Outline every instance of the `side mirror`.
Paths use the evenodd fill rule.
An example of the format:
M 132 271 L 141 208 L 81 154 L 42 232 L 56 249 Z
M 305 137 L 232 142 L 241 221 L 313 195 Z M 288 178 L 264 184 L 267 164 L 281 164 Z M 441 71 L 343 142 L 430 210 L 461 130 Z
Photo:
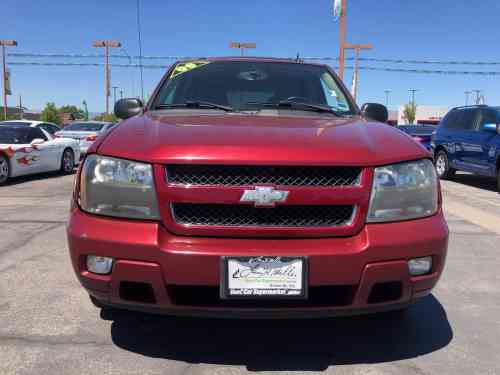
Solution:
M 498 133 L 500 133 L 500 125 L 498 124 L 490 123 L 486 123 L 485 125 L 484 123 L 482 127 L 483 131 Z
M 126 99 L 121 99 L 116 102 L 114 108 L 114 112 L 117 118 L 126 119 L 140 114 L 144 106 L 141 100 L 136 98 L 124 98 Z
M 376 103 L 365 103 L 361 108 L 361 113 L 363 117 L 367 119 L 376 121 L 386 123 L 388 119 L 388 110 L 384 105 Z
M 30 144 L 31 145 L 37 145 L 41 144 L 45 142 L 46 141 L 40 138 L 35 138 L 37 139 L 33 139 Z

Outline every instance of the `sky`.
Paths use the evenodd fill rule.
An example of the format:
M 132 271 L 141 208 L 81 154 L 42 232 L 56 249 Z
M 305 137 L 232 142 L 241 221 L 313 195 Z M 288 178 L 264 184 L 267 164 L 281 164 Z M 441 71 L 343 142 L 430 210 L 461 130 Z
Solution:
M 249 53 L 256 56 L 295 57 L 298 53 L 303 57 L 338 57 L 338 23 L 332 18 L 330 0 L 182 0 L 139 0 L 142 25 L 142 48 L 144 56 L 228 56 L 240 53 L 227 47 L 231 41 L 255 42 L 258 47 Z M 471 1 L 467 0 L 347 0 L 347 41 L 351 43 L 372 43 L 373 50 L 361 52 L 363 57 L 414 60 L 471 61 L 500 62 L 500 2 L 496 0 Z M 99 39 L 119 40 L 129 55 L 138 55 L 136 0 L 56 0 L 46 1 L 2 0 L 2 20 L 0 24 L 0 39 L 16 39 L 19 45 L 8 50 L 12 53 L 93 54 L 100 52 L 91 46 L 93 41 Z M 358 103 L 371 102 L 385 103 L 385 90 L 391 90 L 388 107 L 395 108 L 408 101 L 410 88 L 418 89 L 415 99 L 419 105 L 451 106 L 464 104 L 466 90 L 482 89 L 488 104 L 500 105 L 500 76 L 449 75 L 361 71 L 358 86 Z M 23 105 L 33 110 L 41 110 L 46 102 L 52 101 L 58 105 L 71 104 L 80 105 L 85 99 L 91 113 L 104 111 L 104 67 L 44 66 L 10 65 L 12 94 L 9 98 L 9 105 L 17 105 L 21 94 Z M 361 66 L 414 69 L 475 71 L 500 71 L 500 65 L 422 65 L 362 62 Z M 140 96 L 139 69 L 114 67 L 111 74 L 112 85 L 124 90 L 124 96 Z M 7 62 L 102 62 L 102 59 L 44 58 L 7 56 Z M 167 69 L 144 69 L 144 89 L 147 96 L 153 89 Z M 172 60 L 144 60 L 144 64 L 170 65 Z M 345 81 L 350 87 L 352 70 L 346 70 Z M 111 63 L 127 63 L 127 59 L 111 59 Z

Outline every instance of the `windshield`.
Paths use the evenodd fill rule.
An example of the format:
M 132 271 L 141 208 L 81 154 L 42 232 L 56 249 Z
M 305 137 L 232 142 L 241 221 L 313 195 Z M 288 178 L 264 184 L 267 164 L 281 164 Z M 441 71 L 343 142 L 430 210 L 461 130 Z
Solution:
M 101 131 L 105 125 L 106 124 L 98 123 L 73 123 L 66 126 L 65 126 L 63 130 L 74 131 L 92 131 L 94 132 Z
M 15 128 L 5 127 L 0 127 L 0 144 L 24 144 L 29 143 L 27 141 L 30 129 L 29 127 L 24 128 L 22 127 Z
M 226 106 L 238 110 L 257 110 L 271 107 L 267 105 L 288 101 L 327 106 L 342 114 L 354 114 L 355 112 L 333 76 L 325 67 L 313 65 L 293 63 L 241 61 L 195 61 L 178 63 L 161 88 L 153 103 L 153 109 L 192 102 L 203 102 Z

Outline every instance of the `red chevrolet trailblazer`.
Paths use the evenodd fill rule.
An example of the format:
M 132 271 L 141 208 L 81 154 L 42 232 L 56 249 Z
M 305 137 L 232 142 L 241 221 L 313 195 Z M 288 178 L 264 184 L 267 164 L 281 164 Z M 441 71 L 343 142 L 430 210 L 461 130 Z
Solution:
M 407 135 L 381 122 L 388 120 L 386 107 L 368 102 L 360 110 L 330 67 L 288 60 L 255 58 L 217 58 L 178 62 L 169 70 L 145 105 L 138 99 L 121 99 L 114 108 L 117 116 L 124 119 L 121 124 L 96 141 L 88 152 L 78 172 L 67 232 L 72 263 L 77 276 L 96 306 L 170 314 L 221 317 L 311 317 L 345 315 L 403 309 L 432 291 L 444 268 L 449 231 L 442 212 L 440 188 L 429 152 Z

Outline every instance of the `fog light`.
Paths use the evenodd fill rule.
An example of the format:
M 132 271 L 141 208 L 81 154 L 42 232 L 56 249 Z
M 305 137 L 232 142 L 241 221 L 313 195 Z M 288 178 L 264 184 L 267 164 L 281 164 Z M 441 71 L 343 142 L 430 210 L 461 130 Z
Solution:
M 98 274 L 107 274 L 111 272 L 111 270 L 113 263 L 113 258 L 97 256 L 90 255 L 88 256 L 87 257 L 87 268 L 90 272 Z
M 428 256 L 430 257 L 425 257 L 412 259 L 408 261 L 408 265 L 410 274 L 413 276 L 417 276 L 426 274 L 430 272 L 432 267 L 432 257 Z

